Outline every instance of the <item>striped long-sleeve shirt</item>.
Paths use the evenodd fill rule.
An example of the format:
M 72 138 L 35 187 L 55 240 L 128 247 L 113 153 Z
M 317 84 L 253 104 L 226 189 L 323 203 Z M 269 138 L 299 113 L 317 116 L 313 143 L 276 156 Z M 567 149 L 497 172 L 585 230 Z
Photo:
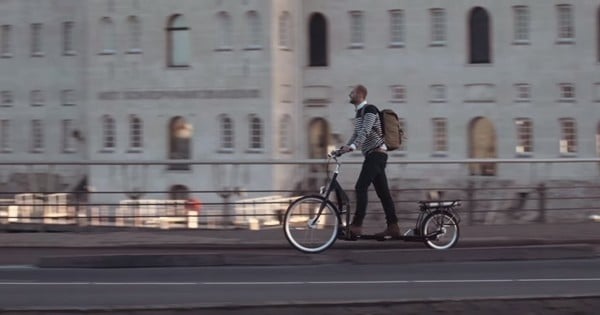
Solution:
M 385 148 L 383 136 L 378 109 L 374 105 L 364 104 L 364 107 L 358 106 L 356 113 L 354 125 L 354 131 L 347 144 L 361 150 L 364 156 L 368 155 L 373 150 L 381 147 Z

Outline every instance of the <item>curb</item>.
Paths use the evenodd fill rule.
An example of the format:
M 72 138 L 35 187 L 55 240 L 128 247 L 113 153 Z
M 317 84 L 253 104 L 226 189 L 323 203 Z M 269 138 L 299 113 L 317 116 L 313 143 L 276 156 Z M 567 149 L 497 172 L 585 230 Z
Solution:
M 470 307 L 479 314 L 494 304 L 501 305 L 508 314 L 516 303 L 538 303 L 542 304 L 553 303 L 573 303 L 573 308 L 580 310 L 588 308 L 592 311 L 597 310 L 595 306 L 580 302 L 590 300 L 600 304 L 600 295 L 592 294 L 590 295 L 527 296 L 508 296 L 488 298 L 440 299 L 422 299 L 374 300 L 356 302 L 342 301 L 320 302 L 296 301 L 267 303 L 263 304 L 203 304 L 182 306 L 178 305 L 154 305 L 139 307 L 60 307 L 46 308 L 42 307 L 28 308 L 0 309 L 0 314 L 23 314 L 32 315 L 53 313 L 58 314 L 127 314 L 131 315 L 160 314 L 199 314 L 203 311 L 221 312 L 228 314 L 234 313 L 243 314 L 262 314 L 267 311 L 280 313 L 287 310 L 302 309 L 303 313 L 320 314 L 329 314 L 336 308 L 352 309 L 353 313 L 361 310 L 365 311 L 376 309 L 378 314 L 397 314 L 399 310 L 414 307 L 420 308 L 425 307 L 432 313 L 444 312 L 444 305 L 451 305 L 455 307 L 448 309 L 449 314 L 453 314 L 457 311 L 456 307 L 462 305 L 462 311 L 467 311 L 463 307 Z M 561 312 L 565 311 L 564 308 L 554 310 Z M 539 306 L 534 307 L 539 310 Z
M 149 254 L 58 256 L 41 257 L 35 266 L 42 268 L 140 268 L 163 267 L 200 267 L 223 266 L 270 266 L 344 263 L 351 264 L 400 264 L 434 262 L 488 261 L 509 260 L 562 259 L 576 259 L 598 257 L 596 247 L 588 244 L 569 244 L 563 245 L 523 246 L 513 247 L 485 247 L 459 248 L 443 251 L 424 249 L 412 249 L 390 250 L 382 249 L 362 250 L 343 250 L 328 252 L 320 254 L 284 253 L 279 254 L 243 253 L 185 254 Z

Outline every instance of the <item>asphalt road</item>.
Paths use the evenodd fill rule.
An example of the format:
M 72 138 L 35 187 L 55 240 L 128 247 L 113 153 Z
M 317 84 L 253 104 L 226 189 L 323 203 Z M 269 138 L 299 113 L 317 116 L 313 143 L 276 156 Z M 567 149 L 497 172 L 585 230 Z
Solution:
M 95 307 L 136 306 L 226 304 L 247 304 L 356 301 L 467 298 L 579 295 L 600 294 L 600 259 L 565 260 L 506 261 L 502 262 L 449 262 L 391 265 L 368 265 L 334 264 L 295 266 L 269 266 L 255 267 L 249 266 L 227 267 L 132 269 L 42 269 L 26 267 L 0 266 L 0 308 L 47 307 Z

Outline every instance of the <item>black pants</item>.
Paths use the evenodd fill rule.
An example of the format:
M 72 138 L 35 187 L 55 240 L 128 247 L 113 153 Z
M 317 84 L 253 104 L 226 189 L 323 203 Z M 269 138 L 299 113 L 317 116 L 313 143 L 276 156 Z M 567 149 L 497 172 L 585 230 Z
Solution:
M 398 222 L 393 201 L 389 190 L 387 178 L 385 173 L 385 169 L 388 157 L 386 153 L 380 152 L 373 152 L 367 155 L 363 163 L 362 168 L 355 187 L 356 197 L 356 212 L 352 224 L 361 226 L 365 217 L 368 200 L 368 188 L 372 182 L 381 202 L 385 213 L 387 224 L 394 224 Z

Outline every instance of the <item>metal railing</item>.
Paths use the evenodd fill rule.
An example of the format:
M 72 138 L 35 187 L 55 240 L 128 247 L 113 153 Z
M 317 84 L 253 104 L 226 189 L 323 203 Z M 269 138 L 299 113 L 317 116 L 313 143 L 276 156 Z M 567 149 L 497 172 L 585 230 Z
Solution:
M 392 155 L 388 163 L 388 175 L 399 218 L 409 220 L 416 216 L 416 202 L 426 199 L 462 199 L 463 206 L 460 212 L 465 224 L 499 224 L 545 222 L 571 222 L 588 220 L 600 214 L 600 159 L 529 159 L 408 160 L 397 159 Z M 0 225 L 38 224 L 45 225 L 98 226 L 159 228 L 183 228 L 187 229 L 237 227 L 257 229 L 281 224 L 282 216 L 288 205 L 301 194 L 318 192 L 318 185 L 324 183 L 328 174 L 323 160 L 261 160 L 225 161 L 208 160 L 180 162 L 186 165 L 208 167 L 219 165 L 255 166 L 288 165 L 305 169 L 320 165 L 319 172 L 304 172 L 306 176 L 315 178 L 313 185 L 302 189 L 262 189 L 258 184 L 244 191 L 253 197 L 231 199 L 240 191 L 232 189 L 190 190 L 189 194 L 205 200 L 198 212 L 186 200 L 165 198 L 170 192 L 162 190 L 135 190 L 142 198 L 116 198 L 112 201 L 93 201 L 99 196 L 123 196 L 127 189 L 108 191 L 0 191 Z M 125 167 L 129 166 L 162 167 L 172 165 L 174 161 L 52 161 L 40 162 L 2 161 L 0 167 L 5 171 L 13 166 L 25 172 L 29 169 L 55 170 L 62 166 L 109 167 Z M 362 162 L 362 157 L 352 156 L 343 162 L 350 167 L 342 171 L 354 173 L 344 185 L 353 200 L 353 181 Z M 374 192 L 369 201 L 368 219 L 379 222 L 384 214 Z M 493 164 L 498 170 L 496 176 L 471 175 L 472 165 Z M 431 177 L 431 173 L 441 173 L 439 177 Z

